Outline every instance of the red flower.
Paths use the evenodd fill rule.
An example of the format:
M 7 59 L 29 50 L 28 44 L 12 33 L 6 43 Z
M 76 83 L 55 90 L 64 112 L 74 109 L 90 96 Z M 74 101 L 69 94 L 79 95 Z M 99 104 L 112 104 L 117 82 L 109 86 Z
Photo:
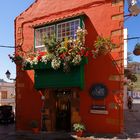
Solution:
M 89 56 L 89 52 L 87 51 L 84 56 L 87 56 L 85 57 Z
M 40 61 L 42 57 L 39 55 L 37 58 L 38 61 Z
M 81 53 L 81 57 L 82 56 L 85 54 L 85 50 L 83 48 L 80 53 Z
M 46 52 L 39 52 L 39 55 L 42 56 L 46 55 Z
M 97 48 L 93 48 L 93 51 L 97 51 Z
M 82 56 L 81 52 L 76 53 L 81 56 Z
M 66 58 L 65 57 L 65 54 L 63 52 L 62 54 L 58 56 L 62 59 Z

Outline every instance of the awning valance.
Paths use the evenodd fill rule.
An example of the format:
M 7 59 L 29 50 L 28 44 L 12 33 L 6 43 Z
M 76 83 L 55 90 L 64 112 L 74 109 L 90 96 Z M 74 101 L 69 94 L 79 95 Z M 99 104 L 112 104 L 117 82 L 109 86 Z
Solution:
M 78 12 L 80 13 L 76 13 L 68 14 L 63 16 L 59 16 L 56 18 L 50 19 L 50 17 L 47 21 L 33 24 L 32 27 L 34 28 L 46 25 L 47 24 L 49 24 L 61 21 L 66 19 L 75 18 L 76 17 L 85 15 L 85 13 L 83 12 Z

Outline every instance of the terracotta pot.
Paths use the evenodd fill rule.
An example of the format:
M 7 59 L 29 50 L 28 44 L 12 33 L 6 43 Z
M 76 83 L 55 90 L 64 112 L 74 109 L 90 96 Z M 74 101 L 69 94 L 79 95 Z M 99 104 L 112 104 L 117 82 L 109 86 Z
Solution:
M 110 52 L 108 51 L 110 50 L 105 49 L 107 48 L 101 47 L 99 50 L 98 56 L 99 54 L 99 56 L 101 55 L 105 55 Z
M 38 132 L 39 134 L 39 128 L 32 128 L 33 133 L 37 134 Z
M 15 64 L 17 65 L 21 65 L 22 64 L 22 60 L 15 60 Z
M 77 137 L 81 137 L 83 135 L 83 131 L 79 131 L 75 132 L 75 133 Z
M 140 55 L 140 49 L 134 49 L 133 52 L 134 55 Z

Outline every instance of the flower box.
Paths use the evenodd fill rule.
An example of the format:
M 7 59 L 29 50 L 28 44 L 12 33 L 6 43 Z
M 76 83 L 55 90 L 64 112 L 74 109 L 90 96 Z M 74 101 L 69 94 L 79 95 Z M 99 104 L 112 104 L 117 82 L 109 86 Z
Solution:
M 23 69 L 26 70 L 30 70 L 43 69 L 50 69 L 51 67 L 51 63 L 50 62 L 46 64 L 42 62 L 38 62 L 38 64 L 34 65 L 30 65 L 29 62 L 26 66 L 25 65 Z
M 57 88 L 74 87 L 80 87 L 82 89 L 84 85 L 84 66 L 87 62 L 87 58 L 83 58 L 80 64 L 75 66 L 71 66 L 71 68 L 69 72 L 65 72 L 63 71 L 63 67 L 58 68 L 60 69 L 55 70 L 51 67 L 51 63 L 46 64 L 41 62 L 40 61 L 37 65 L 29 66 L 31 65 L 26 65 L 28 66 L 23 68 L 26 70 L 34 70 L 35 72 L 34 78 L 35 82 L 35 87 L 36 89 L 49 88 Z
M 46 64 L 43 62 L 38 62 L 38 64 L 34 65 L 36 64 L 30 65 L 29 63 L 25 66 L 22 68 L 25 70 L 31 70 L 44 69 L 51 69 L 52 71 L 52 68 L 55 72 L 56 71 L 58 70 L 54 70 L 51 66 L 51 62 L 49 62 Z M 89 60 L 85 57 L 83 57 L 81 63 L 80 61 L 80 66 L 82 64 L 86 64 L 88 61 Z M 62 69 L 63 66 L 62 66 L 58 69 Z M 73 66 L 71 63 L 71 67 L 74 67 L 76 66 L 74 66 Z M 79 65 L 75 65 L 77 66 Z

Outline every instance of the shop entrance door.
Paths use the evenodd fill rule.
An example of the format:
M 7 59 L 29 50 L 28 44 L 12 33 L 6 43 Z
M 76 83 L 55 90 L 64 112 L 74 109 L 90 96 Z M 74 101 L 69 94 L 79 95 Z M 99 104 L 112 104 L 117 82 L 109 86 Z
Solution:
M 69 90 L 57 90 L 55 94 L 56 96 L 56 130 L 59 131 L 63 130 L 70 131 L 71 129 L 71 101 L 70 103 L 71 95 L 71 91 Z

